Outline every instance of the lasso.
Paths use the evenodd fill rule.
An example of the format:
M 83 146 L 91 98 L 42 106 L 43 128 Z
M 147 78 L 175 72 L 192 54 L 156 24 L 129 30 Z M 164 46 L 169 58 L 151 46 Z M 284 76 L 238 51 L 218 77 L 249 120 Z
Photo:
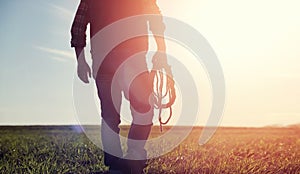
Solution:
M 154 108 L 158 109 L 158 117 L 160 125 L 160 130 L 162 133 L 163 129 L 162 126 L 167 124 L 170 120 L 172 116 L 172 106 L 175 102 L 176 96 L 174 85 L 174 81 L 172 77 L 171 69 L 172 68 L 168 65 L 159 70 L 153 69 L 151 72 L 152 77 L 154 85 L 153 89 L 154 103 Z M 162 110 L 165 109 L 169 109 L 169 116 L 168 116 L 166 121 L 162 121 Z M 167 103 L 163 103 L 163 101 L 167 98 L 165 97 L 169 97 Z M 166 85 L 165 88 L 165 92 L 163 91 L 164 89 L 164 84 Z

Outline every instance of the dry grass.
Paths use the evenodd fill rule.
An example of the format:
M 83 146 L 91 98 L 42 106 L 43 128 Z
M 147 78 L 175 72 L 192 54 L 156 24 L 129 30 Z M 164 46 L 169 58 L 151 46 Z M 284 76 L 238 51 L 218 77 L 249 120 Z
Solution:
M 300 173 L 300 129 L 296 127 L 291 128 L 219 128 L 214 137 L 206 144 L 202 146 L 197 145 L 202 128 L 194 128 L 188 138 L 172 151 L 161 157 L 149 160 L 145 173 Z M 0 127 L 0 173 L 92 173 L 96 172 L 103 173 L 108 170 L 103 164 L 103 160 L 102 151 L 90 142 L 84 134 L 75 132 L 69 127 Z M 154 127 L 151 137 L 155 137 L 160 135 L 158 127 Z M 169 142 L 162 142 L 162 147 L 167 146 Z M 123 132 L 126 132 L 127 128 L 123 128 Z

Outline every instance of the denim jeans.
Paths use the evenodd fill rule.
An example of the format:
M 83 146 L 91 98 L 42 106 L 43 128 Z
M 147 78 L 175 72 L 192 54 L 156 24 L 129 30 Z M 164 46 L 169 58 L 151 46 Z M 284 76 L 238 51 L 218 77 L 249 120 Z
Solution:
M 130 103 L 131 114 L 133 119 L 128 135 L 128 139 L 127 144 L 128 148 L 126 156 L 133 160 L 137 155 L 136 160 L 145 161 L 140 159 L 146 159 L 146 151 L 144 148 L 145 143 L 149 135 L 152 125 L 153 111 L 153 107 L 150 100 L 152 92 L 152 80 L 148 71 L 146 61 L 145 54 L 138 55 L 133 64 L 132 63 L 121 67 L 121 61 L 113 61 L 116 60 L 120 60 L 120 56 L 124 57 L 128 57 L 127 53 L 119 52 L 112 52 L 106 59 L 101 66 L 96 77 L 96 83 L 101 106 L 101 115 L 102 119 L 101 128 L 101 135 L 104 152 L 104 163 L 112 169 L 119 169 L 120 165 L 120 160 L 123 156 L 122 148 L 121 147 L 119 134 L 120 130 L 119 125 L 121 123 L 120 116 L 120 111 L 122 99 L 122 92 L 124 92 L 125 97 Z M 138 68 L 140 73 L 133 75 L 129 85 L 126 79 L 131 72 L 138 72 L 134 70 Z M 142 166 L 136 166 L 140 168 Z

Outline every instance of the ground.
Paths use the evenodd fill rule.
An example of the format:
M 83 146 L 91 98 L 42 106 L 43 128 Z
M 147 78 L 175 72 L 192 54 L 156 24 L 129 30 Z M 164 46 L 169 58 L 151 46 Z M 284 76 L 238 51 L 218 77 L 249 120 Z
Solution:
M 198 142 L 202 128 L 196 126 L 192 131 L 190 135 L 176 148 L 170 152 L 160 157 L 148 160 L 147 165 L 144 171 L 146 173 L 249 173 L 300 173 L 300 128 L 295 127 L 275 128 L 277 127 L 254 128 L 219 128 L 214 136 L 207 144 L 200 146 Z M 103 160 L 102 151 L 87 138 L 84 133 L 78 131 L 71 126 L 46 126 L 24 127 L 2 127 L 0 129 L 0 173 L 105 173 L 108 168 L 103 165 Z M 160 135 L 159 127 L 154 127 L 150 137 L 156 137 Z M 128 127 L 122 127 L 122 133 L 126 134 Z M 162 142 L 162 147 L 167 144 L 169 142 Z M 166 131 L 171 127 L 168 127 L 164 129 Z

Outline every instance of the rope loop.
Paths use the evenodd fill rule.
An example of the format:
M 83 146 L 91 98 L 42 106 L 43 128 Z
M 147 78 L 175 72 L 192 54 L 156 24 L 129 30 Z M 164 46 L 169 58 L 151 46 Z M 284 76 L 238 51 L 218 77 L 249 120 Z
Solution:
M 158 117 L 160 125 L 160 129 L 161 133 L 163 131 L 162 126 L 167 124 L 170 120 L 172 116 L 172 105 L 174 104 L 176 96 L 174 85 L 174 81 L 171 77 L 166 74 L 166 68 L 165 71 L 161 70 L 152 70 L 151 73 L 153 77 L 154 88 L 153 92 L 154 100 L 154 108 L 158 109 L 159 113 L 158 112 Z M 169 116 L 168 116 L 166 121 L 162 121 L 162 110 L 164 109 L 168 109 L 169 111 Z M 163 103 L 163 102 L 168 96 L 168 101 L 167 103 Z M 166 86 L 164 92 L 164 85 Z

